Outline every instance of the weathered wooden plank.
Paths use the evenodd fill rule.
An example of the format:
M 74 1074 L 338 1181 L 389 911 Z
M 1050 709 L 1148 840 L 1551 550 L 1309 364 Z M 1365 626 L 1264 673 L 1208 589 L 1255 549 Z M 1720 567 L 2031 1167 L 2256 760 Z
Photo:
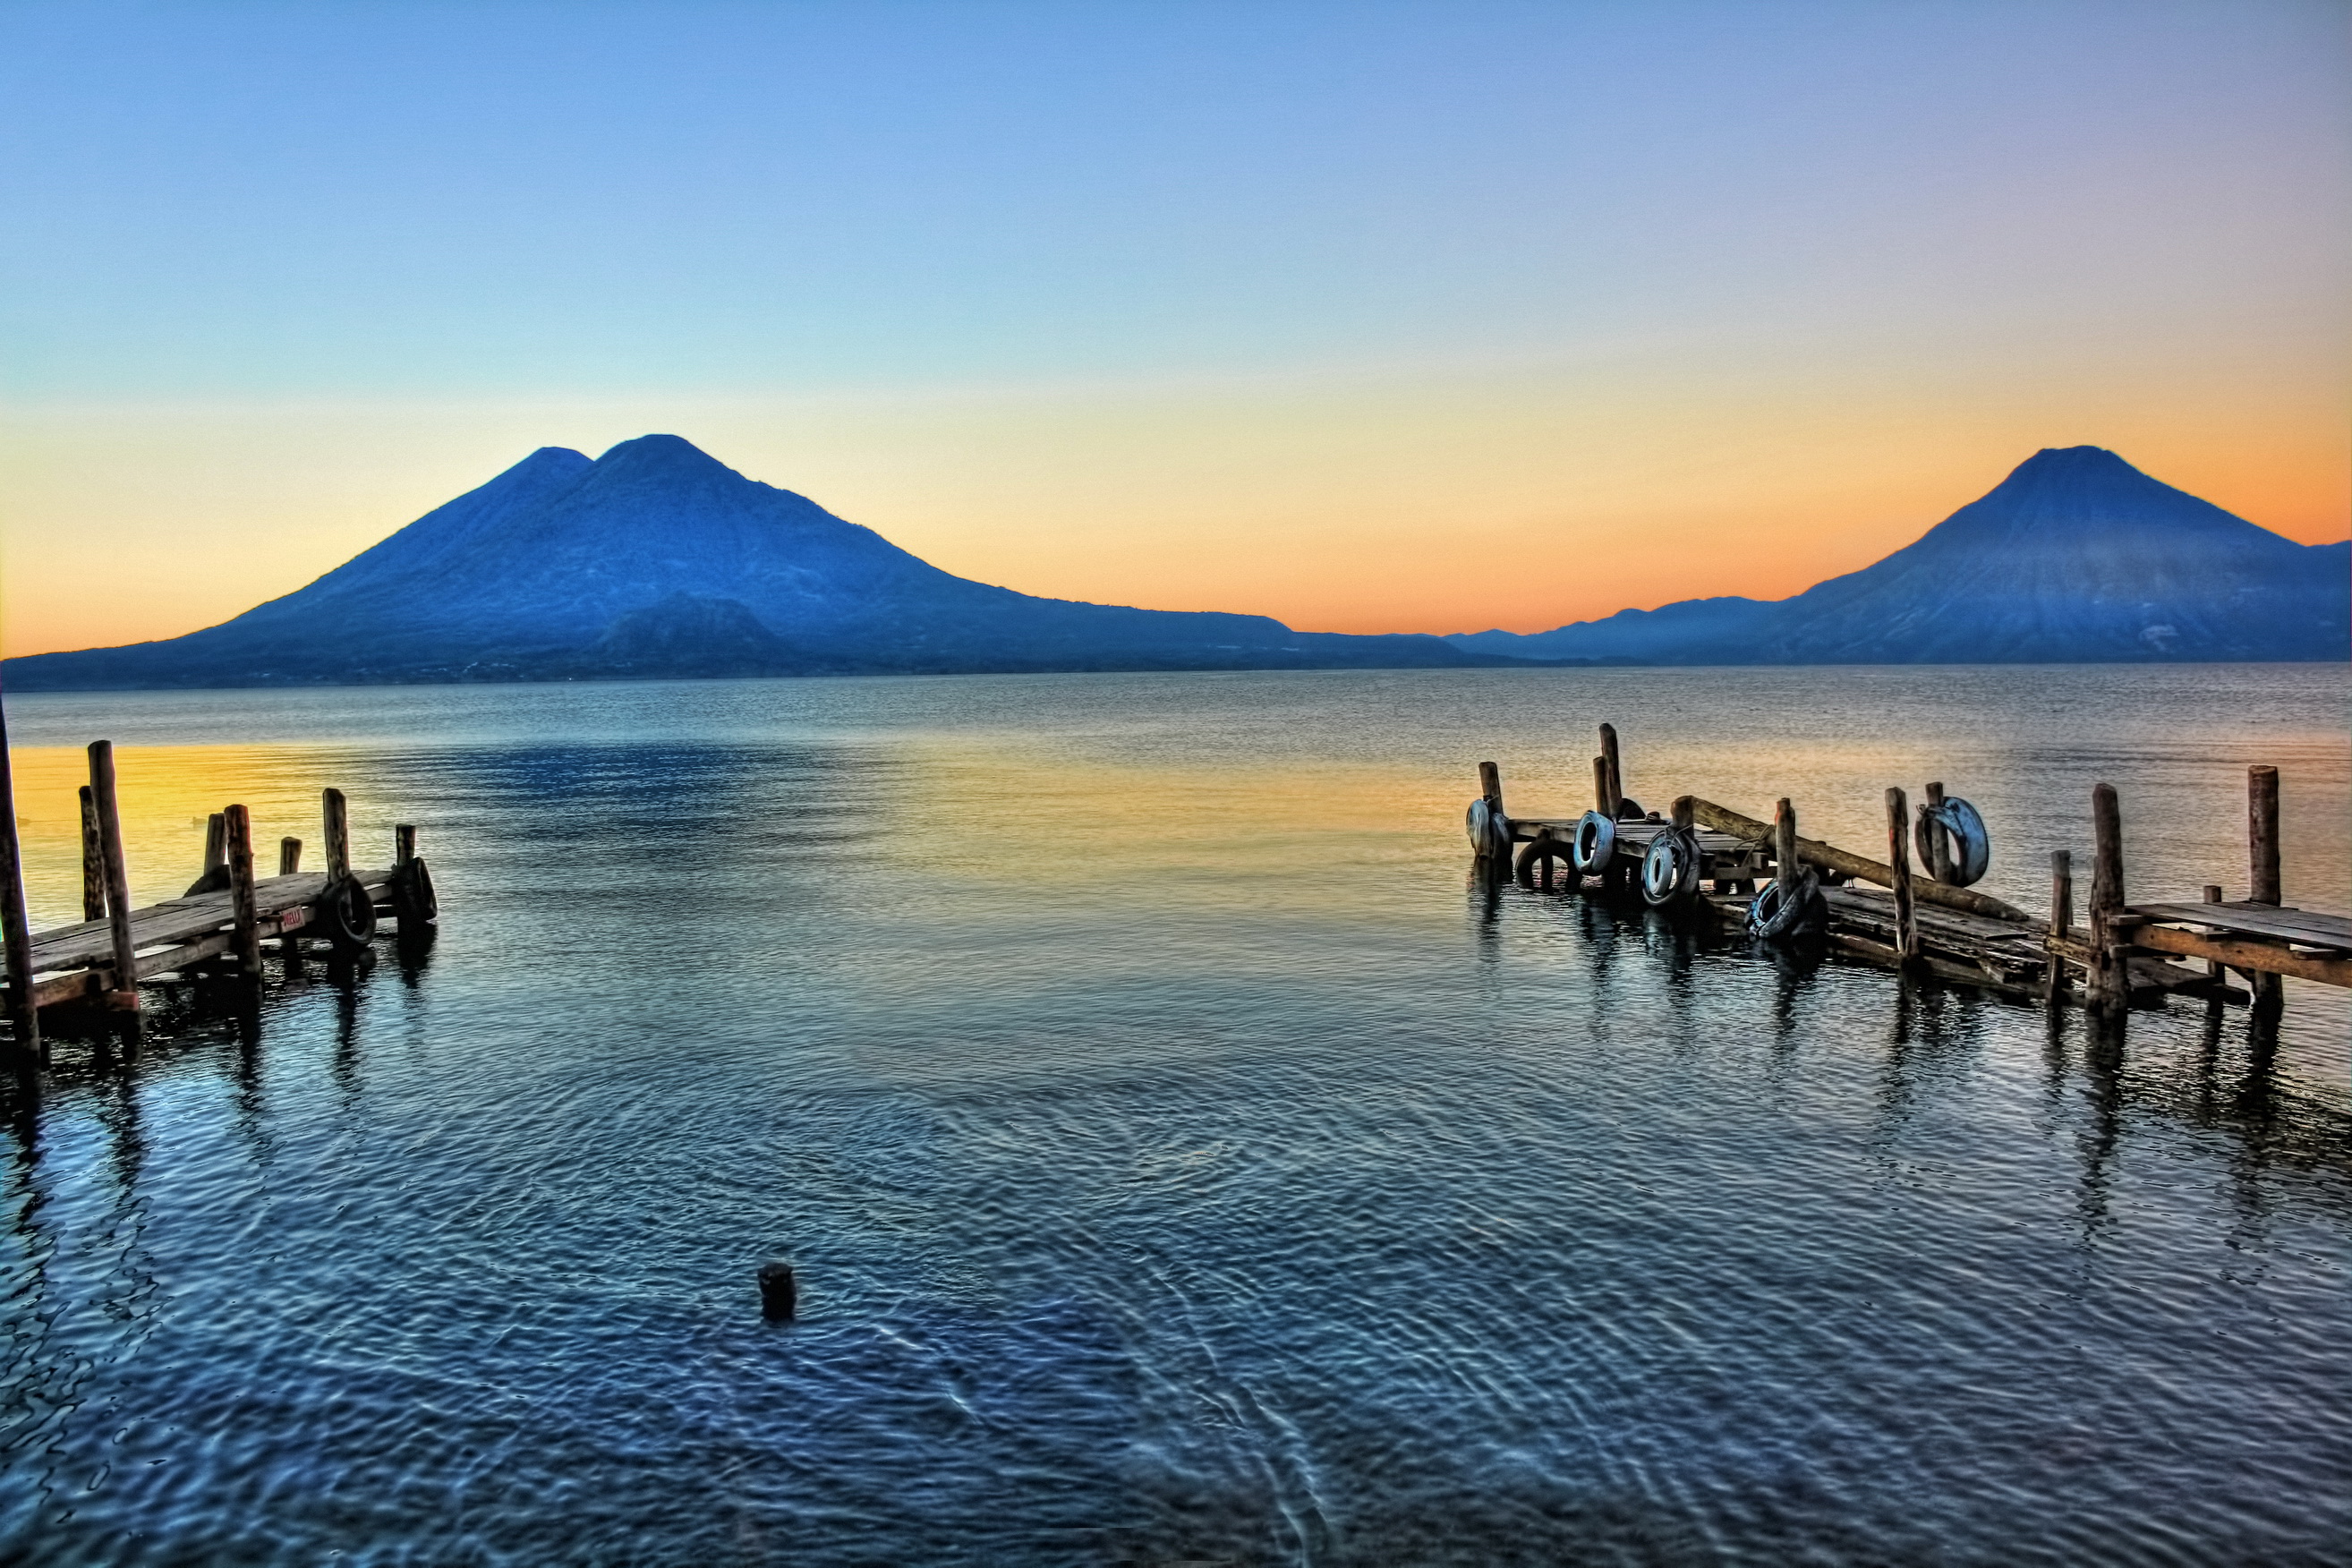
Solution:
M 1914 895 L 1916 901 L 1987 916 L 2030 927 L 2041 924 L 2022 910 L 1978 891 L 1937 883 L 1914 883 Z M 1820 841 L 1799 837 L 1796 842 L 1799 859 L 1849 878 L 1886 886 L 1893 880 L 1892 868 Z M 1703 799 L 1693 799 L 1695 819 L 1703 826 L 1763 847 L 1774 841 L 1771 826 Z
M 2229 966 L 2263 974 L 2293 976 L 2336 986 L 2352 986 L 2352 957 L 2326 954 L 2300 953 L 2275 943 L 2201 935 L 2168 926 L 2149 925 L 2133 931 L 2129 939 L 2135 945 L 2158 952 L 2216 961 Z
M 133 952 L 191 940 L 231 924 L 235 919 L 232 893 L 226 891 L 169 900 L 133 912 L 129 922 Z M 32 941 L 36 973 L 87 967 L 110 962 L 114 952 L 110 921 L 85 922 L 34 934 Z M 256 919 L 264 923 L 292 909 L 309 907 L 326 892 L 327 879 L 319 872 L 257 880 L 254 889 Z M 378 869 L 352 873 L 372 894 L 389 891 L 394 878 L 391 870 Z
M 2249 902 L 2133 904 L 2125 912 L 2127 919 L 2155 922 L 2194 924 L 2320 948 L 2352 951 L 2352 918 Z

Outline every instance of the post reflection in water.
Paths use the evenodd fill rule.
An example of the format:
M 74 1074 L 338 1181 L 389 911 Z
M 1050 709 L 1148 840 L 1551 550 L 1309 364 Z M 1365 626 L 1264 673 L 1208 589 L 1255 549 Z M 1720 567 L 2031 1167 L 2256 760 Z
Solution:
M 78 911 L 77 748 L 117 739 L 134 878 L 186 885 L 208 812 L 241 798 L 271 835 L 303 831 L 326 784 L 350 792 L 358 842 L 415 821 L 443 899 L 440 928 L 377 942 L 373 965 L 275 960 L 260 990 L 205 983 L 161 993 L 140 1059 L 65 1027 L 53 1069 L 7 1099 L 0 1556 L 11 1560 L 849 1562 L 2323 1562 L 2352 1531 L 2352 1419 L 2341 1396 L 2352 1179 L 2343 999 L 2298 984 L 2276 1018 L 2180 1004 L 2101 1025 L 1806 952 L 1762 952 L 1658 915 L 1466 869 L 1460 815 L 1496 736 L 1536 736 L 1502 762 L 1514 806 L 1554 817 L 1590 796 L 1591 725 L 1617 721 L 1637 795 L 1797 804 L 1822 837 L 1869 844 L 1888 783 L 1949 779 L 1994 825 L 1993 892 L 2032 907 L 2050 848 L 2082 846 L 2092 768 L 2122 789 L 2134 822 L 2224 823 L 2213 851 L 2184 839 L 2133 885 L 2222 879 L 2250 746 L 2290 780 L 2291 895 L 2323 907 L 2352 889 L 2352 749 L 2341 737 L 2343 672 L 2037 671 L 2042 707 L 2000 671 L 1641 671 L 785 682 L 58 699 L 11 704 L 35 896 L 44 924 Z M 802 1285 L 796 1322 L 762 1323 L 754 1271 L 788 1253 Z M 1834 735 L 1771 729 L 1833 713 Z

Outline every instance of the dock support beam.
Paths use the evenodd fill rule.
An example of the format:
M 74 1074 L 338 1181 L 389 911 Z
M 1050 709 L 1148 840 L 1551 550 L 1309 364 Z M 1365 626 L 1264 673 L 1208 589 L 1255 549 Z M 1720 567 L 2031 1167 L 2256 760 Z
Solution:
M 322 791 L 322 810 L 328 885 L 331 889 L 347 879 L 350 872 L 347 809 L 344 795 L 338 789 L 329 788 Z M 1482 773 L 1494 765 L 1482 763 Z
M 2256 765 L 2248 770 L 2249 807 L 2250 902 L 2277 907 L 2283 903 L 2279 809 L 2279 784 L 2277 769 L 2273 766 Z M 2248 971 L 2247 975 L 2254 1007 L 2276 1010 L 2283 1003 L 2283 980 L 2276 974 Z
M 84 784 L 78 791 L 80 810 L 83 886 L 83 918 L 86 922 L 105 920 L 107 913 L 103 852 L 93 795 L 89 786 Z
M 225 813 L 225 850 L 233 910 L 233 949 L 241 975 L 257 978 L 261 973 L 251 826 L 248 810 L 244 805 L 231 805 Z
M 1906 795 L 1900 787 L 1889 787 L 1885 795 L 1888 828 L 1889 859 L 1895 921 L 1895 948 L 1899 959 L 1906 963 L 1914 963 L 1921 954 L 1917 928 L 1910 854 L 1910 824 Z
M 2127 962 L 2114 923 L 2126 901 L 2118 798 L 2113 786 L 2100 783 L 2093 791 L 2095 859 L 2088 910 L 2092 957 L 2090 1001 L 2095 1009 L 2119 1014 L 2128 1006 L 2129 985 Z
M 1603 723 L 1599 726 L 1601 752 L 1606 771 L 1607 803 L 1602 808 L 1603 815 L 1614 818 L 1618 817 L 1624 797 L 1618 733 L 1612 724 Z
M 287 876 L 297 874 L 299 869 L 303 841 L 298 837 L 286 837 L 281 838 L 279 847 L 278 875 Z
M 2063 1005 L 2068 991 L 2065 961 L 2055 949 L 2055 943 L 2071 940 L 2074 919 L 2074 886 L 2070 851 L 2061 850 L 2052 852 L 2052 903 L 2047 934 L 2054 941 L 2049 955 L 2045 978 L 2045 999 L 2053 1007 Z
M 111 742 L 101 739 L 89 744 L 90 786 L 98 824 L 116 987 L 106 998 L 109 1006 L 136 1014 L 140 1007 L 125 857 L 121 838 Z
M 1932 880 L 1941 883 L 1953 881 L 1949 837 L 1927 813 L 1945 804 L 1945 789 L 1942 782 L 1931 782 L 1925 785 L 1923 812 L 1917 834 L 1922 848 L 1922 868 Z
M 1797 846 L 1797 814 L 1790 799 L 1783 797 L 1777 804 L 1774 825 L 1775 879 L 1784 900 L 1796 893 L 1800 879 Z
M 22 877 L 21 857 L 13 793 L 13 770 L 6 745 L 5 713 L 0 713 L 0 947 L 4 947 L 7 994 L 6 1011 L 12 1027 L 15 1064 L 20 1071 L 28 1071 L 40 1064 L 44 1054 L 38 1026 L 38 1008 L 34 993 L 31 933 Z

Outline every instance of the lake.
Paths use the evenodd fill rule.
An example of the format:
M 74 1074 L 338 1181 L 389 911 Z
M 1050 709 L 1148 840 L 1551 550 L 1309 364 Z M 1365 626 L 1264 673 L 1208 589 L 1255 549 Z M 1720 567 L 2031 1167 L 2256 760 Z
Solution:
M 1883 855 L 1883 789 L 1941 780 L 1991 824 L 1990 892 L 2042 910 L 2052 848 L 2088 855 L 2092 784 L 2119 787 L 2134 896 L 2245 889 L 2245 765 L 2282 769 L 2288 902 L 2352 910 L 2352 678 L 2339 666 L 1114 675 L 21 696 L 9 708 L 36 923 L 78 919 L 80 745 L 116 742 L 136 901 L 173 895 L 198 871 L 205 814 L 244 800 L 261 840 L 318 837 L 318 789 L 346 789 L 363 863 L 388 862 L 393 823 L 415 822 L 443 905 L 430 945 L 382 943 L 372 971 L 161 999 L 146 1051 L 128 1065 L 67 1037 L 37 1096 L 12 1091 L 1 1185 L 0 1558 L 45 1563 L 2325 1563 L 2352 1558 L 2352 1015 L 2342 994 L 2292 982 L 2277 1031 L 2196 1001 L 2134 1014 L 2120 1049 L 2066 1016 L 1841 963 L 1791 967 L 1642 912 L 1473 879 L 1461 816 L 1490 757 L 1518 815 L 1582 810 L 1600 721 L 1623 732 L 1627 790 L 1654 808 L 1687 791 L 1762 816 L 1789 795 L 1811 835 Z M 797 1265 L 800 1321 L 763 1324 L 753 1273 L 778 1254 Z

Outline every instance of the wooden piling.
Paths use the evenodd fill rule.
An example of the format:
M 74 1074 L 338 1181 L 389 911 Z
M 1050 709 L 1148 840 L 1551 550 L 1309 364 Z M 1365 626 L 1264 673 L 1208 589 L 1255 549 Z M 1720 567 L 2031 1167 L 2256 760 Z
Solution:
M 1604 809 L 1604 814 L 1615 818 L 1624 799 L 1619 739 L 1612 724 L 1603 723 L 1599 726 L 1601 752 L 1606 766 L 1609 804 Z
M 337 886 L 348 879 L 350 870 L 347 810 L 344 795 L 339 789 L 329 788 L 322 791 L 322 810 L 326 860 L 326 874 L 330 887 Z M 1486 779 L 1494 764 L 1481 763 L 1482 782 Z M 1493 787 L 1498 794 L 1499 784 Z
M 2208 884 L 2202 888 L 2202 901 L 2209 904 L 2217 904 L 2222 901 L 2222 886 L 2216 884 Z M 2208 960 L 2207 972 L 2210 977 L 2219 980 L 2225 975 L 2226 966 L 2215 960 Z
M 1923 809 L 1917 834 L 1923 847 L 1923 868 L 1930 878 L 1939 883 L 1949 883 L 1953 880 L 1949 837 Z M 1930 782 L 1925 786 L 1924 798 L 1926 808 L 1940 808 L 1945 801 L 1945 790 L 1942 782 Z
M 228 805 L 224 816 L 224 848 L 232 900 L 233 923 L 233 950 L 241 973 L 251 978 L 261 973 L 251 826 L 248 809 L 241 804 Z
M 2128 971 L 2114 923 L 2125 904 L 2126 893 L 2118 798 L 2114 787 L 2102 783 L 2093 789 L 2095 858 L 2088 911 L 2091 967 L 2090 1002 L 2095 1008 L 2118 1014 L 2128 1005 Z
M 135 953 L 131 932 L 126 860 L 121 839 L 111 742 L 101 739 L 89 744 L 90 787 L 98 822 L 116 987 L 106 998 L 109 1006 L 135 1013 L 139 1010 Z
M 2056 942 L 2071 941 L 2074 920 L 2074 888 L 2070 851 L 2059 850 L 2052 852 L 2052 903 L 2047 934 Z M 2062 1002 L 2067 994 L 2066 961 L 2054 950 L 2049 952 L 2045 978 L 2045 999 L 2054 1005 Z
M 1686 833 L 1695 830 L 1695 797 L 1688 795 L 1675 797 L 1670 809 L 1670 823 L 1676 829 Z
M 1614 804 L 1611 796 L 1607 757 L 1596 755 L 1592 760 L 1595 796 L 1594 809 L 1604 816 L 1614 817 Z
M 2278 906 L 2283 902 L 2279 811 L 2278 773 L 2274 766 L 2255 765 L 2248 772 L 2250 878 L 2249 902 Z M 2283 1000 L 2283 981 L 2275 974 L 2248 972 L 2253 1004 L 2259 1007 L 2276 1007 Z
M 281 838 L 279 848 L 278 875 L 283 876 L 296 875 L 299 869 L 303 841 L 298 837 L 287 837 Z
M 5 969 L 7 984 L 6 1011 L 11 1026 L 16 1064 L 21 1071 L 37 1068 L 42 1058 L 37 1005 L 34 991 L 31 931 L 22 877 L 21 856 L 13 792 L 13 771 L 6 742 L 5 713 L 0 713 L 0 950 L 5 950 Z
M 1895 950 L 1900 960 L 1907 964 L 1917 960 L 1920 953 L 1910 856 L 1910 824 L 1906 795 L 1900 787 L 1889 787 L 1885 796 L 1888 826 L 1889 864 L 1895 917 Z
M 226 864 L 226 813 L 214 813 L 207 820 L 202 872 L 208 876 Z
M 1783 797 L 1777 802 L 1774 826 L 1775 879 L 1784 900 L 1796 893 L 1800 877 L 1797 846 L 1797 814 L 1790 799 Z
M 402 824 L 395 826 L 395 852 L 394 864 L 395 868 L 404 868 L 415 858 L 416 830 L 414 825 Z
M 82 859 L 83 918 L 86 922 L 105 920 L 107 913 L 104 860 L 97 814 L 91 788 L 84 784 L 78 790 L 80 811 Z

